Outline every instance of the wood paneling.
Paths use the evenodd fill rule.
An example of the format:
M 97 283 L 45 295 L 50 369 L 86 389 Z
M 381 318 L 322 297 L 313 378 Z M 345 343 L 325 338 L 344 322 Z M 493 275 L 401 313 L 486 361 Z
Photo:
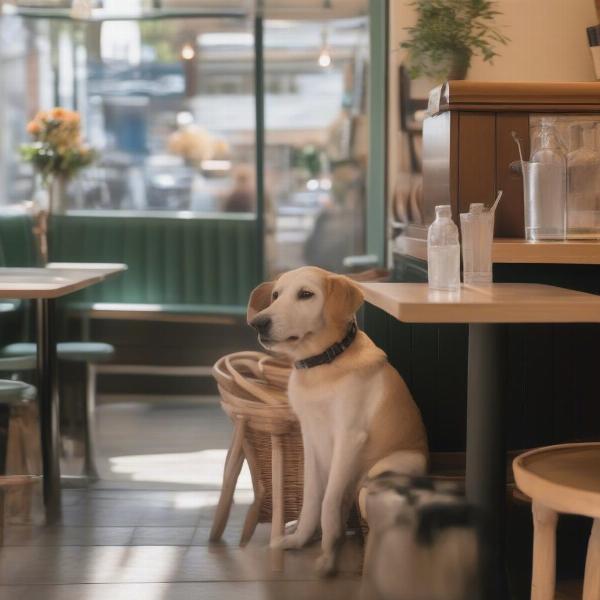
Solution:
M 512 136 L 512 131 L 516 132 L 521 141 L 525 157 L 529 156 L 529 115 L 525 113 L 497 113 L 496 118 L 495 145 L 496 149 L 495 165 L 496 171 L 496 182 L 495 193 L 503 189 L 503 198 L 498 206 L 495 217 L 495 229 L 500 237 L 524 237 L 524 214 L 523 181 L 522 174 L 510 169 L 511 163 L 519 160 L 518 148 Z
M 439 99 L 437 107 L 439 111 L 466 110 L 487 110 L 491 111 L 516 110 L 529 112 L 533 110 L 572 110 L 597 112 L 600 101 L 600 82 L 493 82 L 460 80 L 448 82 L 442 86 L 441 92 L 435 92 Z
M 468 113 L 460 115 L 459 128 L 458 171 L 458 204 L 459 212 L 468 212 L 471 203 L 479 203 L 490 204 L 494 199 L 496 187 L 496 158 L 495 115 L 491 113 Z

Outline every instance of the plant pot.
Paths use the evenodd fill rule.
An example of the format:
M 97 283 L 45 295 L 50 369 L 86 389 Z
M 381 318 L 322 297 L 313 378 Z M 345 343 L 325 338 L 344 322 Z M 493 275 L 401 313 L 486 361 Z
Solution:
M 457 52 L 453 53 L 449 61 L 449 67 L 447 76 L 447 80 L 461 80 L 465 79 L 470 65 L 472 55 L 470 51 L 466 51 L 462 52 Z

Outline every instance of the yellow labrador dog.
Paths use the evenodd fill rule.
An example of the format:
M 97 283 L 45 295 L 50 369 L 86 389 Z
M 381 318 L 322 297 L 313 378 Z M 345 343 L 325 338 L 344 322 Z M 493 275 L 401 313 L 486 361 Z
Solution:
M 267 349 L 287 355 L 294 363 L 288 390 L 291 404 L 300 421 L 304 446 L 304 488 L 303 505 L 295 532 L 281 538 L 276 544 L 283 549 L 300 548 L 311 539 L 320 525 L 322 536 L 322 553 L 317 562 L 317 569 L 323 576 L 335 572 L 338 547 L 343 538 L 348 512 L 355 498 L 359 482 L 366 474 L 375 475 L 387 471 L 416 475 L 425 473 L 427 458 L 427 438 L 420 414 L 404 381 L 366 334 L 356 329 L 355 314 L 363 302 L 362 291 L 349 279 L 312 266 L 287 272 L 274 282 L 263 283 L 252 292 L 247 313 L 248 322 L 257 330 L 260 342 Z

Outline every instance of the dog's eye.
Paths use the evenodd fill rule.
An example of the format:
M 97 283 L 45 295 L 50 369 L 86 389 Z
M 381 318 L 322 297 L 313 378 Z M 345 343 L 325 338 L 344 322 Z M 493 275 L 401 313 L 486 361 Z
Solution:
M 272 300 L 276 300 L 278 298 L 279 294 L 279 293 L 275 291 L 276 292 L 273 292 L 272 296 Z
M 298 293 L 297 297 L 301 300 L 308 299 L 314 296 L 314 293 L 308 290 L 300 290 Z

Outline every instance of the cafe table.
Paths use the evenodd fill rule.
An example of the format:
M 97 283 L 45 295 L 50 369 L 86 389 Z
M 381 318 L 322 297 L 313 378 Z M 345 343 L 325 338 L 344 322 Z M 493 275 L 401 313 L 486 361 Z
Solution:
M 15 299 L 34 300 L 36 305 L 37 367 L 37 373 L 43 471 L 43 490 L 47 519 L 53 520 L 60 516 L 61 506 L 61 497 L 59 451 L 59 404 L 56 373 L 56 338 L 55 305 L 57 299 L 101 282 L 107 278 L 126 269 L 124 264 L 68 263 L 50 263 L 44 268 L 0 268 L 0 299 Z
M 431 291 L 426 283 L 360 283 L 367 301 L 383 310 L 401 322 L 415 324 L 468 324 L 468 364 L 466 470 L 466 492 L 468 500 L 478 508 L 483 521 L 481 576 L 482 587 L 481 598 L 488 600 L 508 598 L 504 541 L 505 532 L 506 480 L 505 414 L 503 391 L 506 324 L 559 323 L 600 323 L 600 296 L 546 285 L 499 283 L 479 285 L 462 285 L 458 292 Z

